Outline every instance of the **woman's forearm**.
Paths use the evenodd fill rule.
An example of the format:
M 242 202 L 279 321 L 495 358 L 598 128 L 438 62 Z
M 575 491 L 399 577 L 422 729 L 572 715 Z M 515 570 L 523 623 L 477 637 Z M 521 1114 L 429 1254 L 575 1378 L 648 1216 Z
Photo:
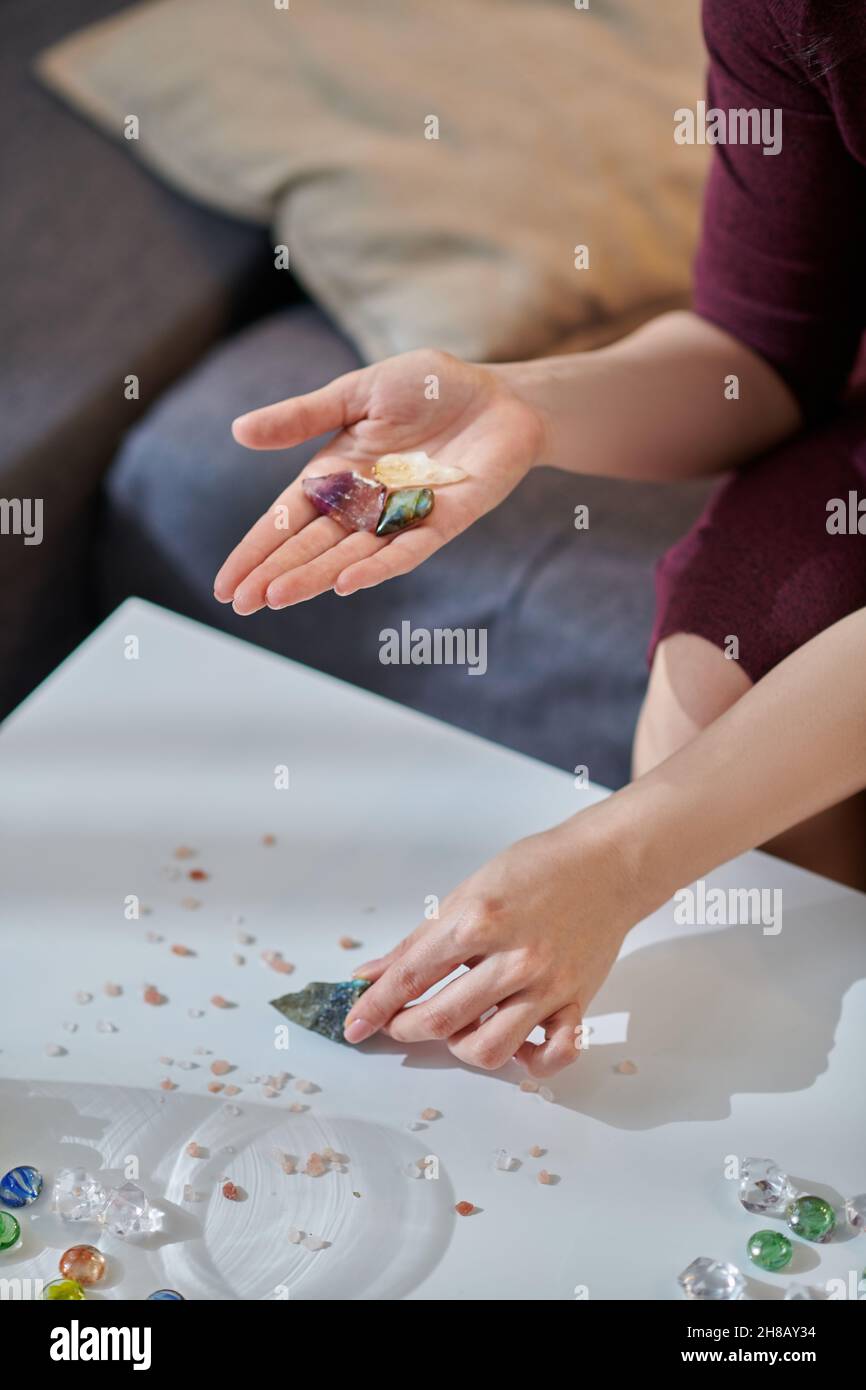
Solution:
M 606 838 L 619 846 L 627 877 L 643 911 L 649 912 L 669 898 L 678 888 L 866 787 L 866 609 L 859 610 L 825 630 L 788 657 L 691 742 L 654 769 L 598 806 Z
M 664 314 L 612 346 L 585 353 L 496 366 L 492 369 L 539 412 L 545 427 L 545 445 L 539 463 L 575 472 L 643 480 L 668 481 L 728 470 L 774 446 L 800 426 L 799 408 L 786 385 L 769 364 L 731 336 L 691 312 Z

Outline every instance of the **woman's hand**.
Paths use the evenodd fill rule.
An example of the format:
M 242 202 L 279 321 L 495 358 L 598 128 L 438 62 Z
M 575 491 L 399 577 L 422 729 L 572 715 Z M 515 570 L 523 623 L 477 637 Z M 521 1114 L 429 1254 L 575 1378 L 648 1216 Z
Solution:
M 344 596 L 409 571 L 503 500 L 526 474 L 541 453 L 544 430 L 540 413 L 521 399 L 493 369 L 472 365 L 439 351 L 415 351 L 340 377 L 318 391 L 253 411 L 233 422 L 236 440 L 252 449 L 283 449 L 334 430 L 339 431 L 276 500 L 230 555 L 215 578 L 215 596 L 245 616 L 265 607 L 283 608 L 332 589 Z M 374 462 L 384 454 L 422 450 L 443 464 L 457 464 L 470 475 L 463 481 L 437 489 L 434 511 L 421 525 L 390 537 L 347 531 L 330 517 L 320 516 L 302 490 L 300 477 L 350 469 L 369 473 Z
M 558 828 L 521 840 L 480 869 L 443 901 L 438 921 L 423 924 L 386 956 L 359 968 L 354 975 L 374 981 L 346 1017 L 346 1041 L 359 1043 L 380 1029 L 402 1043 L 439 1039 L 461 1060 L 484 1069 L 497 1069 L 514 1058 L 536 1077 L 553 1075 L 579 1057 L 583 1013 L 612 967 L 626 933 L 642 913 L 632 910 L 626 888 L 629 876 L 606 831 L 600 834 L 604 805 L 588 809 Z M 426 1002 L 404 1008 L 463 964 L 470 966 Z M 537 1025 L 545 1030 L 544 1044 L 529 1044 L 527 1037 Z

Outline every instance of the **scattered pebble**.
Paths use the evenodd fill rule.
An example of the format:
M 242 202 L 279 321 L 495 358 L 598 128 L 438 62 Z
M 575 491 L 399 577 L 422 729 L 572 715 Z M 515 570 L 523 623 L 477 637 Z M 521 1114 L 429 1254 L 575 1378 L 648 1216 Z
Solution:
M 241 954 L 235 953 L 232 957 L 232 961 L 235 966 L 244 966 L 246 962 L 246 958 Z
M 201 900 L 191 896 L 187 896 L 180 900 L 180 905 L 184 910 L 192 911 L 197 910 L 202 904 Z
M 65 1031 L 72 1033 L 76 1032 L 78 1028 L 77 1023 L 70 1021 L 65 1021 L 62 1025 Z
M 232 1201 L 237 1201 L 241 1200 L 242 1194 L 240 1188 L 230 1181 L 225 1181 L 222 1186 L 222 1193 L 225 1199 Z
M 407 1123 L 407 1129 L 411 1131 L 418 1131 L 426 1127 L 418 1120 L 412 1120 Z
M 186 1147 L 186 1154 L 192 1158 L 199 1159 L 206 1157 L 207 1150 L 195 1141 L 191 1141 Z
M 553 1184 L 557 1181 L 556 1176 L 543 1168 L 538 1174 L 538 1182 L 544 1185 L 549 1185 Z
M 338 945 L 345 950 L 350 950 L 359 948 L 362 943 L 350 936 L 344 935 L 338 939 Z
M 255 940 L 255 937 L 249 933 L 244 931 L 240 931 L 236 933 L 236 939 L 239 944 L 246 945 L 254 944 Z
M 160 1082 L 160 1088 L 164 1091 L 172 1091 L 178 1088 L 176 1083 L 170 1077 L 164 1077 Z
M 528 1152 L 529 1152 L 530 1156 L 537 1158 L 543 1156 L 546 1151 L 544 1148 L 536 1144 L 531 1147 Z
M 475 1212 L 476 1208 L 471 1202 L 465 1201 L 461 1201 L 456 1204 L 454 1209 L 456 1213 L 462 1216 L 467 1216 Z
M 193 1019 L 198 1019 L 204 1016 L 204 1011 L 200 1009 L 196 1008 L 190 1008 L 188 1011 L 188 1016 Z
M 122 986 L 113 982 L 106 982 L 103 987 L 105 995 L 109 997 L 117 997 L 123 994 Z
M 166 1066 L 170 1066 L 174 1065 L 174 1058 L 167 1056 L 160 1056 L 158 1059 L 160 1065 Z
M 225 1085 L 223 1094 L 228 1097 L 238 1095 L 240 1092 L 241 1088 L 233 1084 Z
M 208 1091 L 215 1094 L 222 1092 L 224 1088 L 224 1084 L 220 1082 L 212 1081 L 207 1084 Z
M 212 1062 L 210 1067 L 211 1073 L 217 1076 L 224 1075 L 232 1071 L 232 1064 L 225 1060 L 217 1059 Z
M 86 991 L 78 991 L 74 996 L 75 1002 L 80 1005 L 84 1005 L 88 1004 L 92 1001 L 93 995 Z
M 272 834 L 266 834 L 262 836 L 261 842 L 264 847 L 273 847 L 276 843 L 276 837 Z
M 118 1027 L 112 1022 L 108 1020 L 99 1020 L 96 1025 L 96 1031 L 103 1034 L 118 1033 Z
M 193 1050 L 194 1055 L 209 1055 L 209 1049 L 201 1045 L 197 1045 Z M 201 1011 L 196 1011 L 196 1016 L 201 1016 Z
M 209 874 L 204 870 L 200 868 L 194 868 L 188 871 L 188 876 L 190 880 L 199 881 L 204 881 L 209 878 Z
M 294 1156 L 287 1154 L 280 1155 L 280 1165 L 283 1172 L 288 1175 L 294 1175 L 297 1171 L 297 1161 Z
M 522 1092 L 535 1093 L 539 1091 L 539 1082 L 529 1079 L 525 1079 L 520 1082 L 519 1088 Z
M 515 1160 L 513 1156 L 504 1149 L 497 1150 L 495 1161 L 495 1167 L 501 1171 L 512 1171 L 515 1166 Z
M 225 1105 L 224 1109 L 225 1113 L 233 1117 L 237 1117 L 241 1114 L 241 1110 L 237 1105 Z
M 182 860 L 194 857 L 198 851 L 190 846 L 182 845 L 175 849 L 174 853 L 174 857 Z
M 180 1059 L 177 1064 L 181 1069 L 187 1071 L 196 1069 L 197 1064 L 194 1063 L 186 1059 Z
M 326 1248 L 328 1243 L 322 1239 L 313 1235 L 308 1235 L 301 1242 L 304 1247 L 310 1251 L 319 1251 Z
M 294 965 L 284 959 L 280 951 L 272 949 L 268 949 L 261 953 L 261 958 L 268 966 L 279 973 L 292 973 L 294 969 Z
M 327 1166 L 324 1159 L 321 1154 L 314 1152 L 308 1156 L 304 1171 L 308 1176 L 319 1177 L 325 1174 L 327 1170 Z
M 150 943 L 160 943 L 165 939 L 162 935 L 154 931 L 150 930 L 145 933 L 145 939 Z
M 287 1234 L 289 1242 L 295 1244 L 300 1244 L 304 1237 L 304 1233 L 296 1227 L 290 1227 Z
M 267 1085 L 262 1088 L 262 1095 L 266 1098 L 271 1099 L 275 1098 L 279 1095 L 279 1091 L 274 1086 Z
M 352 1193 L 353 1197 L 357 1198 L 361 1198 L 361 1193 L 357 1191 L 353 1191 Z
M 628 1060 L 624 1060 L 617 1064 L 614 1069 L 618 1074 L 627 1075 L 632 1075 L 637 1074 L 638 1069 L 634 1062 Z
M 196 953 L 184 944 L 175 944 L 170 947 L 171 952 L 177 956 L 184 957 L 192 956 Z
M 144 988 L 143 997 L 143 1001 L 148 1004 L 154 1006 L 159 1006 L 165 1003 L 166 999 L 154 985 L 148 985 Z
M 58 1044 L 54 1043 L 50 1043 L 45 1046 L 45 1055 L 51 1057 L 58 1057 L 66 1055 L 67 1051 L 65 1048 Z
M 301 1078 L 296 1078 L 293 1083 L 294 1089 L 302 1093 L 313 1093 L 316 1089 L 315 1084 L 308 1080 Z
M 218 994 L 211 997 L 210 1002 L 212 1006 L 223 1009 L 232 1008 L 232 1003 L 219 994 Z
M 306 1111 L 308 1107 L 298 1102 L 295 1102 L 290 1104 L 288 1108 L 291 1113 L 302 1113 Z
M 421 1111 L 420 1118 L 425 1121 L 433 1121 L 439 1118 L 441 1113 L 436 1108 L 428 1107 Z

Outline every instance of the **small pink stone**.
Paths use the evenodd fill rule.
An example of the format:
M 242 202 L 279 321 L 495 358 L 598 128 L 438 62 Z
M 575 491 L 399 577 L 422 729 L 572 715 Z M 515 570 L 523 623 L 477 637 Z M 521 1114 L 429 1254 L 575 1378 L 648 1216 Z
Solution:
M 156 987 L 152 985 L 145 986 L 143 994 L 143 1000 L 146 1004 L 154 1006 L 160 1006 L 167 1002 L 165 998 Z
M 224 1090 L 224 1083 L 212 1081 L 208 1083 L 207 1088 L 209 1092 L 216 1094 Z
M 192 1158 L 199 1159 L 205 1157 L 206 1153 L 205 1149 L 195 1141 L 191 1141 L 186 1148 L 186 1154 Z
M 293 973 L 294 969 L 294 964 L 281 958 L 278 958 L 271 962 L 271 968 L 278 973 L 287 974 Z
M 315 1085 L 311 1081 L 301 1078 L 296 1078 L 293 1083 L 294 1089 L 302 1093 L 312 1093 L 315 1089 Z
M 212 1062 L 210 1068 L 213 1075 L 218 1076 L 224 1075 L 228 1073 L 233 1069 L 232 1064 L 227 1061 L 218 1059 Z
M 55 1043 L 50 1043 L 45 1046 L 45 1055 L 51 1057 L 58 1057 L 66 1055 L 66 1049 L 60 1045 Z
M 288 1175 L 294 1175 L 297 1171 L 297 1161 L 292 1155 L 284 1154 L 280 1161 L 281 1167 L 283 1172 Z
M 162 935 L 154 931 L 149 931 L 145 933 L 145 939 L 150 943 L 156 944 L 161 942 L 165 939 Z
M 633 1075 L 637 1074 L 638 1070 L 637 1066 L 630 1060 L 624 1060 L 616 1065 L 615 1070 L 618 1073 L 624 1075 Z
M 338 945 L 345 950 L 350 950 L 359 948 L 362 943 L 351 937 L 345 935 L 339 938 Z
M 228 1097 L 239 1095 L 241 1088 L 235 1085 L 231 1084 L 224 1087 L 224 1095 Z
M 555 1179 L 554 1175 L 550 1173 L 547 1170 L 543 1169 L 538 1174 L 538 1181 L 543 1185 L 550 1185 L 554 1183 Z
M 182 944 L 175 944 L 170 947 L 172 953 L 180 957 L 185 957 L 193 955 L 194 953 L 190 948 Z
M 190 896 L 186 896 L 180 902 L 180 906 L 186 910 L 192 911 L 198 909 L 201 905 L 201 900 Z
M 230 1008 L 231 1006 L 230 1002 L 222 996 L 217 994 L 211 997 L 210 1002 L 212 1006 L 223 1009 Z
M 421 1111 L 420 1118 L 425 1121 L 433 1121 L 440 1118 L 440 1113 L 436 1108 L 429 1107 Z
M 183 860 L 193 857 L 197 854 L 197 850 L 191 847 L 185 845 L 181 845 L 175 849 L 174 854 L 175 858 Z
M 539 1088 L 539 1082 L 527 1079 L 521 1081 L 519 1089 L 523 1092 L 532 1093 L 538 1092 Z
M 110 997 L 119 997 L 122 993 L 122 987 L 118 984 L 111 982 L 107 982 L 104 986 L 104 993 Z
M 173 1082 L 170 1078 L 166 1077 L 160 1081 L 160 1088 L 164 1091 L 172 1091 L 177 1088 L 177 1084 Z
M 241 1191 L 233 1182 L 227 1181 L 222 1184 L 222 1194 L 228 1200 L 233 1201 L 237 1201 L 241 1200 Z
M 264 847 L 273 847 L 276 843 L 276 837 L 272 834 L 266 834 L 262 836 L 261 842 Z
M 270 1099 L 275 1098 L 279 1095 L 279 1091 L 274 1086 L 267 1085 L 262 1088 L 262 1095 L 266 1098 Z
M 327 1166 L 321 1154 L 314 1152 L 308 1157 L 304 1170 L 307 1175 L 315 1177 L 319 1177 L 325 1174 L 327 1170 Z
M 545 1149 L 536 1144 L 529 1149 L 530 1156 L 537 1158 L 543 1156 L 545 1152 Z
M 306 1111 L 307 1107 L 299 1103 L 295 1102 L 290 1104 L 288 1108 L 291 1113 L 301 1113 Z
M 174 1065 L 174 1058 L 167 1056 L 161 1056 L 158 1060 L 161 1065 L 166 1066 L 170 1066 Z

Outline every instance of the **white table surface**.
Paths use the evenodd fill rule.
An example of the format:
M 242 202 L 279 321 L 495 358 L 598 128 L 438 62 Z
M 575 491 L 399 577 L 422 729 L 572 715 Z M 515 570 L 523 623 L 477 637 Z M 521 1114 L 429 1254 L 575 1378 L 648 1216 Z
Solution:
M 676 1274 L 699 1253 L 746 1264 L 744 1242 L 763 1222 L 742 1211 L 724 1165 L 731 1154 L 773 1156 L 805 1187 L 837 1198 L 866 1189 L 866 899 L 754 853 L 712 875 L 713 885 L 783 888 L 784 930 L 675 926 L 671 905 L 637 927 L 592 1011 L 597 1032 L 578 1064 L 553 1082 L 554 1103 L 520 1091 L 516 1067 L 492 1075 L 461 1066 L 438 1044 L 405 1048 L 382 1039 L 352 1050 L 292 1026 L 289 1052 L 275 1050 L 273 998 L 312 979 L 344 979 L 356 963 L 383 952 L 421 919 L 427 894 L 441 895 L 510 840 L 558 821 L 602 792 L 577 789 L 565 774 L 138 601 L 126 604 L 7 721 L 0 733 L 0 823 L 4 997 L 0 1030 L 0 1169 L 33 1162 L 50 1178 L 64 1165 L 117 1175 L 131 1155 L 144 1188 L 165 1214 L 163 1230 L 136 1246 L 102 1235 L 112 1268 L 102 1298 L 137 1298 L 172 1285 L 192 1298 L 573 1299 L 579 1285 L 594 1299 L 679 1298 Z M 1 1258 L 0 1274 L 54 1278 L 61 1250 L 99 1232 L 63 1226 L 43 1198 L 23 1215 L 24 1245 Z M 752 1295 L 778 1298 L 791 1278 L 813 1283 L 864 1268 L 866 1239 L 847 1237 L 821 1248 L 798 1243 L 792 1270 L 751 1280 Z M 350 1156 L 347 1174 L 287 1177 L 273 1160 L 274 1147 L 302 1156 L 328 1145 Z M 232 1061 L 240 1116 L 206 1090 L 212 1056 Z M 313 1095 L 287 1089 L 269 1101 L 246 1076 L 284 1071 L 317 1083 Z M 165 876 L 179 844 L 191 844 L 211 878 L 200 886 Z M 427 1153 L 438 1158 L 439 1180 L 411 1181 L 404 1167 Z M 292 1224 L 331 1242 L 317 1254 L 287 1243 Z M 275 974 L 258 957 L 270 947 L 296 964 L 293 976 Z M 218 1191 L 224 1176 L 243 1186 L 248 1199 L 231 1204 Z M 496 1171 L 492 1159 L 501 1146 L 520 1160 L 515 1172 Z M 141 1001 L 142 985 L 154 982 L 168 999 L 159 1009 Z M 137 922 L 123 917 L 129 893 L 152 909 Z M 442 1114 L 420 1132 L 406 1127 L 428 1105 Z M 160 1054 L 197 1062 L 195 1071 L 159 1065 Z M 289 790 L 274 789 L 274 765 L 290 767 Z M 203 1162 L 183 1153 L 192 1137 L 208 1148 Z M 464 1198 L 481 1208 L 467 1219 L 451 1211 Z M 238 946 L 236 913 L 257 943 Z M 126 637 L 139 638 L 139 660 L 124 659 Z M 184 1203 L 184 1182 L 205 1193 L 205 1201 Z M 348 954 L 336 942 L 347 933 L 364 944 Z M 237 1005 L 228 1011 L 209 1006 L 216 991 Z M 549 1187 L 535 1179 L 542 1165 L 560 1178 Z M 639 1066 L 634 1077 L 613 1070 L 626 1057 Z M 197 953 L 182 959 L 168 951 L 178 941 Z M 105 998 L 104 982 L 121 983 L 122 997 Z M 195 912 L 178 905 L 190 893 L 203 901 Z M 75 1004 L 76 990 L 93 992 L 91 1005 Z M 167 1095 L 158 1086 L 166 1074 L 179 1084 Z

